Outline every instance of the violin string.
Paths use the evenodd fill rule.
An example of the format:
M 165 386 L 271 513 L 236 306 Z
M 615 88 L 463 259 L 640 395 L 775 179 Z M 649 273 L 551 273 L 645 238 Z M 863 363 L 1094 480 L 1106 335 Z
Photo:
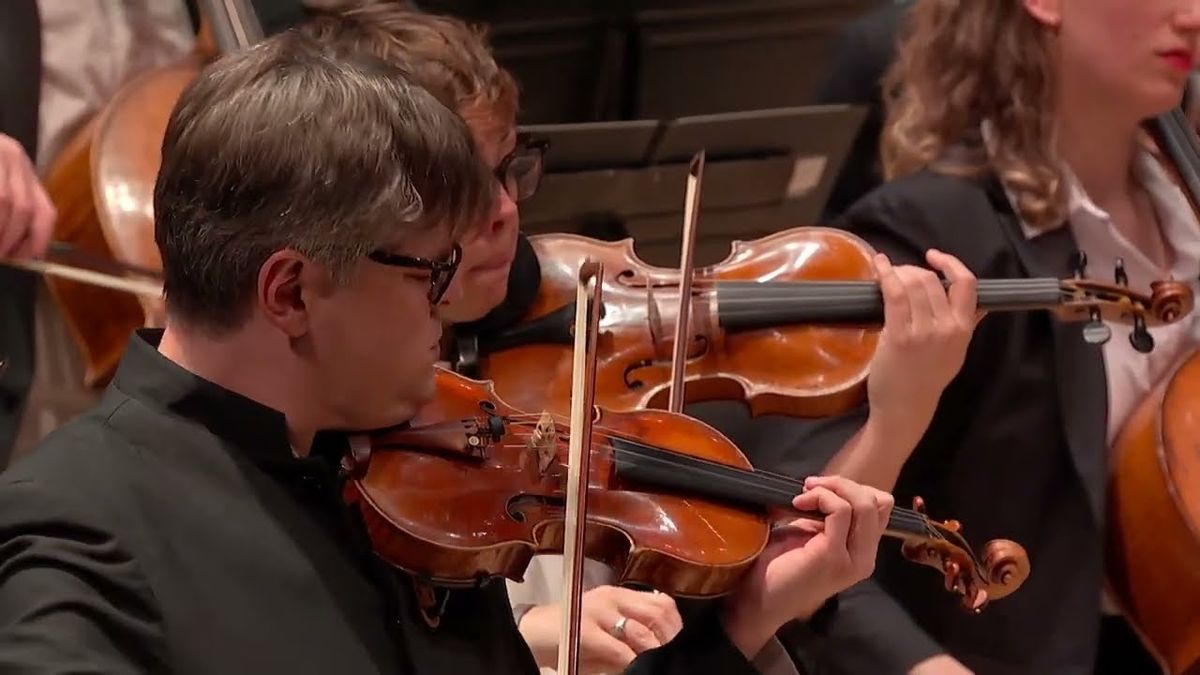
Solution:
M 626 436 L 618 430 L 614 428 L 601 425 L 593 425 L 593 432 L 600 430 L 609 433 L 609 435 L 632 444 L 640 444 L 640 442 L 632 438 Z M 762 475 L 782 480 L 797 481 L 794 477 L 764 470 L 756 469 Z M 551 412 L 551 417 L 555 418 L 555 421 L 565 423 L 568 421 L 566 417 L 561 415 L 556 415 Z M 540 417 L 541 413 L 532 413 L 513 416 L 505 419 L 515 419 L 524 416 L 533 416 Z M 569 441 L 569 436 L 562 434 L 561 439 L 564 443 Z M 523 423 L 518 419 L 518 425 Z
M 788 484 L 796 486 L 798 494 L 804 490 L 804 484 L 795 478 L 776 473 L 757 470 L 744 470 L 738 467 L 732 467 L 709 460 L 683 455 L 722 470 L 746 471 L 757 477 L 783 480 Z M 936 533 L 936 530 L 930 530 L 930 520 L 923 515 L 913 510 L 895 506 L 893 510 L 893 517 L 904 524 L 916 527 L 921 527 L 927 532 Z M 678 454 L 666 449 L 652 446 L 626 438 L 621 438 L 624 442 L 660 453 L 669 454 Z M 591 448 L 605 452 L 619 452 L 619 448 L 610 443 L 593 443 Z M 502 447 L 513 449 L 527 448 L 527 444 L 510 443 Z M 511 434 L 519 438 L 524 435 L 533 436 L 533 431 L 525 431 L 517 426 L 522 431 Z M 559 434 L 557 440 L 564 443 L 570 439 L 564 435 Z
M 610 435 L 633 446 L 665 453 L 678 454 L 666 449 L 648 445 L 619 433 L 611 433 Z M 803 481 L 790 476 L 759 469 L 753 471 L 758 475 L 795 484 L 803 489 Z M 559 441 L 565 443 L 569 442 L 569 434 L 560 432 L 557 437 Z M 700 458 L 695 459 L 720 467 L 727 467 L 727 465 Z M 608 450 L 614 449 L 613 445 L 601 443 L 592 446 Z M 523 423 L 517 422 L 516 428 L 522 432 L 532 435 L 533 431 L 525 432 Z M 600 426 L 594 426 L 593 431 L 604 428 Z
M 740 474 L 744 475 L 749 478 L 764 478 L 763 473 L 754 470 L 730 466 L 702 458 L 685 455 L 635 442 L 633 448 L 620 448 L 614 450 L 639 453 L 648 457 L 648 451 L 679 457 L 685 459 L 694 464 L 700 464 L 713 471 Z M 892 520 L 928 532 L 928 519 L 914 511 L 893 508 Z M 803 483 L 789 477 L 780 477 L 785 485 L 798 488 L 803 492 Z M 681 465 L 680 469 L 695 471 L 697 467 L 685 465 Z
M 837 285 L 824 286 L 800 283 L 795 285 L 731 286 L 723 285 L 718 296 L 722 306 L 757 303 L 764 301 L 792 301 L 805 300 L 827 304 L 835 304 L 849 300 L 881 302 L 882 298 L 877 284 Z M 1011 296 L 1018 297 L 1032 293 L 1061 295 L 1062 290 L 1058 282 L 1033 280 L 1032 283 L 1010 284 L 1006 283 L 980 284 L 979 290 L 980 296 L 999 297 Z
M 894 507 L 890 519 L 894 523 L 921 531 L 926 539 L 950 543 L 963 550 L 970 558 L 976 569 L 982 569 L 973 552 L 958 543 L 952 542 L 936 528 L 928 518 L 916 511 L 898 507 Z M 593 450 L 618 452 L 621 450 L 609 444 L 594 444 Z M 501 448 L 518 450 L 528 448 L 528 444 L 512 443 L 500 445 Z M 742 471 L 736 467 L 730 467 L 714 462 L 715 466 L 725 470 Z M 916 534 L 912 531 L 903 531 L 905 535 Z M 749 475 L 755 475 L 756 472 L 745 470 Z M 670 454 L 668 449 L 659 451 Z
M 803 481 L 781 474 L 755 469 L 744 469 L 646 444 L 604 425 L 594 425 L 593 430 L 609 431 L 608 436 L 623 441 L 628 447 L 623 449 L 610 442 L 593 443 L 590 448 L 608 452 L 631 451 L 652 452 L 662 455 L 685 457 L 690 461 L 721 471 L 743 473 L 756 478 L 782 481 L 787 485 L 795 486 L 799 492 L 803 491 Z M 902 507 L 893 507 L 889 522 L 920 529 L 927 539 L 948 543 L 966 554 L 976 570 L 982 570 L 982 565 L 974 553 L 957 534 L 959 541 L 952 541 L 937 528 L 935 522 L 920 512 Z M 515 431 L 509 435 L 520 438 L 524 435 L 532 438 L 538 423 L 547 417 L 556 422 L 563 422 L 565 416 L 545 413 L 524 413 L 505 417 Z M 479 423 L 479 417 L 447 421 L 406 429 L 400 433 L 422 435 L 448 430 L 462 430 L 466 423 Z M 558 432 L 556 427 L 555 436 L 558 443 L 568 443 L 569 432 Z M 500 446 L 512 449 L 528 448 L 527 444 L 510 444 Z
M 764 303 L 806 302 L 816 308 L 828 309 L 832 307 L 863 311 L 879 308 L 881 299 L 877 282 L 873 280 L 802 280 L 790 281 L 714 280 L 696 280 L 695 288 L 705 295 L 712 295 L 717 289 L 720 293 L 721 314 L 727 319 L 752 318 L 764 312 Z M 1069 299 L 1070 293 L 1062 288 L 1061 282 L 1054 278 L 1032 279 L 987 279 L 979 281 L 979 292 L 989 304 L 1022 303 L 1031 301 L 1029 293 L 1038 293 L 1036 300 L 1048 304 L 1059 304 Z M 1106 293 L 1103 289 L 1092 293 L 1098 300 L 1114 300 L 1134 296 Z M 643 320 L 605 322 L 607 328 L 643 324 Z M 1040 294 L 1054 294 L 1057 298 L 1051 303 L 1042 298 Z M 656 288 L 674 288 L 669 284 Z
M 803 303 L 807 308 L 828 310 L 834 308 L 867 310 L 882 308 L 882 297 L 876 292 L 869 292 L 864 290 L 831 292 L 823 289 L 796 290 L 787 292 L 765 292 L 747 293 L 728 291 L 719 296 L 720 315 L 725 318 L 755 315 L 766 308 L 776 309 L 776 304 L 792 305 Z M 980 289 L 979 304 L 986 306 L 992 305 L 1036 302 L 1040 304 L 1061 304 L 1065 299 L 1059 288 L 1028 287 L 1024 288 L 994 288 Z M 1103 299 L 1103 294 L 1098 292 L 1097 297 Z
M 756 476 L 785 482 L 798 488 L 797 494 L 803 491 L 803 481 L 787 475 L 756 469 L 742 469 L 702 458 L 698 458 L 643 443 L 620 433 L 609 433 L 608 435 L 625 443 L 630 447 L 666 454 L 683 456 L 721 470 L 745 471 Z M 938 530 L 931 528 L 931 520 L 919 512 L 901 507 L 893 507 L 893 516 L 897 521 L 914 527 L 919 526 L 938 539 L 946 540 Z M 532 426 L 533 419 L 541 419 L 544 415 L 536 412 L 505 417 L 506 420 L 516 422 L 512 425 L 518 433 L 510 434 L 518 438 L 523 436 L 531 437 L 536 431 Z M 447 421 L 423 426 L 406 430 L 402 433 L 426 434 L 440 431 L 461 429 L 464 422 L 474 422 L 476 418 L 467 418 L 463 420 Z M 592 448 L 608 452 L 618 452 L 619 448 L 610 442 L 592 443 Z M 556 440 L 561 443 L 569 443 L 569 433 L 556 432 Z M 513 449 L 528 447 L 524 444 L 505 444 L 501 447 Z M 563 416 L 550 414 L 550 418 L 557 418 L 560 422 Z M 593 426 L 593 431 L 606 429 L 602 426 Z M 529 421 L 518 420 L 519 417 L 528 417 Z
M 785 484 L 796 486 L 798 494 L 804 491 L 803 482 L 789 476 L 751 469 L 744 469 L 701 458 L 681 454 L 671 450 L 645 444 L 626 438 L 620 439 L 639 449 L 652 451 L 663 454 L 680 456 L 707 465 L 716 470 L 743 472 L 750 476 L 785 481 Z M 915 511 L 901 507 L 893 507 L 893 516 L 899 522 L 915 527 L 921 527 L 928 530 L 929 519 Z M 604 452 L 619 452 L 623 450 L 610 443 L 592 443 L 592 449 Z M 529 447 L 523 444 L 504 444 L 505 448 L 516 449 Z M 558 440 L 563 443 L 568 442 L 566 438 L 560 436 Z M 520 437 L 517 433 L 512 435 Z
M 879 289 L 879 283 L 873 279 L 848 279 L 844 280 L 800 279 L 764 281 L 737 279 L 722 280 L 718 279 L 696 279 L 694 288 L 710 289 L 715 286 L 718 290 L 752 291 L 760 289 L 772 292 L 776 290 L 784 291 L 806 289 L 817 289 L 835 291 L 856 291 L 864 289 Z M 1042 278 L 1022 279 L 1004 278 L 979 280 L 977 286 L 982 289 L 1038 288 L 1062 285 L 1058 278 L 1046 277 Z M 659 288 L 676 288 L 673 284 Z

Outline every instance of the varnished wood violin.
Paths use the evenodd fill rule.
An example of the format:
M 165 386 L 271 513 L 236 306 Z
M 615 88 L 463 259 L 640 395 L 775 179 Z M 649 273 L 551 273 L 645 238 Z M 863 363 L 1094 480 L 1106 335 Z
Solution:
M 775 413 L 806 417 L 832 415 L 861 403 L 883 316 L 882 293 L 873 278 L 872 249 L 854 234 L 830 228 L 804 227 L 780 232 L 752 242 L 734 242 L 731 256 L 718 264 L 694 270 L 684 365 L 684 401 L 738 400 L 747 402 L 753 414 Z M 602 242 L 566 233 L 530 237 L 543 271 L 538 298 L 522 323 L 497 335 L 461 337 L 453 366 L 461 373 L 493 380 L 498 391 L 517 408 L 566 411 L 570 387 L 574 271 L 586 260 L 604 261 L 604 303 L 598 340 L 597 403 L 616 411 L 667 407 L 681 286 L 679 270 L 651 267 L 635 256 L 632 241 Z M 1190 285 L 1175 281 L 1158 281 L 1145 293 L 1129 288 L 1118 268 L 1114 284 L 1078 276 L 1065 279 L 980 279 L 977 284 L 979 308 L 990 311 L 1050 310 L 1061 321 L 1086 321 L 1085 339 L 1107 341 L 1111 332 L 1104 321 L 1132 325 L 1133 347 L 1146 352 L 1154 346 L 1147 327 L 1174 322 L 1190 313 L 1194 303 Z

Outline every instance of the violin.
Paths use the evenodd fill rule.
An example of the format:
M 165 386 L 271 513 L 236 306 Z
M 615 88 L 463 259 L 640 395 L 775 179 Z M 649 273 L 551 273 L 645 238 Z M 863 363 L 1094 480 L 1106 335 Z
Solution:
M 1106 548 L 1107 581 L 1113 597 L 1149 652 L 1157 659 L 1166 674 L 1200 673 L 1200 546 L 1200 454 L 1200 422 L 1194 413 L 1200 400 L 1200 351 L 1193 352 L 1182 359 L 1125 421 L 1114 445 L 1114 463 L 1108 485 Z M 1200 201 L 1200 142 L 1183 112 L 1177 109 L 1152 121 L 1151 129 L 1158 144 L 1170 160 L 1171 169 L 1195 207 Z
M 568 675 L 578 672 L 584 558 L 610 566 L 618 584 L 648 587 L 680 597 L 710 598 L 731 592 L 767 546 L 773 522 L 781 516 L 825 520 L 822 513 L 796 513 L 792 499 L 804 490 L 804 481 L 754 469 L 736 446 L 715 429 L 682 413 L 684 339 L 689 321 L 692 240 L 704 157 L 700 152 L 690 165 L 674 347 L 671 356 L 669 409 L 614 410 L 598 404 L 599 354 L 614 347 L 599 327 L 609 280 L 603 259 L 583 259 L 574 271 L 575 293 L 567 327 L 570 353 L 569 426 L 562 430 L 562 417 L 546 410 L 532 415 L 500 398 L 491 382 L 472 380 L 444 369 L 437 370 L 434 400 L 403 427 L 355 438 L 346 457 L 345 499 L 358 507 L 376 553 L 389 563 L 427 581 L 444 585 L 474 585 L 497 576 L 519 581 L 534 554 L 562 552 L 564 560 L 563 597 L 558 672 Z M 1018 543 L 995 539 L 978 558 L 962 537 L 960 523 L 930 521 L 919 498 L 912 509 L 892 509 L 885 535 L 902 540 L 901 552 L 911 561 L 937 568 L 965 608 L 978 613 L 990 601 L 1013 593 L 1030 574 L 1027 552 Z
M 569 430 L 562 417 L 548 412 L 525 413 L 502 400 L 489 382 L 473 380 L 439 367 L 434 398 L 406 426 L 354 438 L 344 465 L 348 474 L 344 498 L 360 510 L 376 554 L 394 566 L 440 586 L 474 586 L 497 576 L 520 581 L 533 555 L 564 552 Z M 773 514 L 823 519 L 822 514 L 796 514 L 790 503 L 804 489 L 802 480 L 755 470 L 736 445 L 715 429 L 694 418 L 664 410 L 613 411 L 596 406 L 584 451 L 589 454 L 590 470 L 586 476 L 588 510 L 582 548 L 585 556 L 612 567 L 619 583 L 650 587 L 679 597 L 710 598 L 730 592 L 766 546 Z M 975 612 L 1018 589 L 1030 572 L 1027 554 L 1019 544 L 1005 540 L 990 541 L 978 557 L 963 538 L 959 522 L 930 520 L 919 498 L 912 509 L 894 508 L 885 535 L 903 541 L 901 551 L 908 560 L 938 569 L 963 606 Z
M 683 342 L 684 401 L 739 400 L 747 403 L 753 415 L 772 413 L 804 417 L 831 416 L 856 406 L 862 399 L 883 316 L 883 298 L 873 273 L 873 248 L 850 232 L 822 227 L 799 227 L 748 242 L 734 241 L 731 254 L 718 264 L 695 268 L 688 303 L 681 303 L 681 276 L 678 270 L 649 266 L 635 255 L 632 241 L 602 242 L 567 233 L 531 236 L 543 272 L 538 297 L 519 325 L 495 335 L 460 337 L 452 363 L 456 371 L 493 381 L 500 392 L 517 408 L 562 411 L 569 400 L 574 273 L 585 260 L 602 261 L 606 271 L 602 281 L 605 298 L 598 339 L 597 402 L 615 411 L 666 407 L 672 390 L 672 358 L 680 304 L 691 309 Z M 1111 284 L 1083 278 L 1082 271 L 1067 279 L 979 279 L 978 306 L 989 311 L 1049 310 L 1061 320 L 1089 322 L 1084 334 L 1089 341 L 1104 342 L 1112 332 L 1102 321 L 1134 325 L 1130 340 L 1140 352 L 1154 347 L 1147 327 L 1175 322 L 1193 310 L 1192 290 L 1185 282 L 1158 281 L 1144 294 L 1130 288 L 1120 265 Z

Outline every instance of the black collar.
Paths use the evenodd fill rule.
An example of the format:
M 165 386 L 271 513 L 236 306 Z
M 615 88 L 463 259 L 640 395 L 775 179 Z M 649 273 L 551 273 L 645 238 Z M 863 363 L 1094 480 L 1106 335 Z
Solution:
M 203 426 L 261 467 L 272 472 L 310 463 L 295 457 L 289 442 L 285 417 L 283 413 L 187 371 L 160 353 L 157 348 L 163 335 L 160 329 L 138 330 L 130 340 L 111 385 L 122 393 L 151 407 L 162 410 Z M 342 444 L 328 434 L 321 434 L 314 444 L 314 455 L 325 461 L 339 457 Z

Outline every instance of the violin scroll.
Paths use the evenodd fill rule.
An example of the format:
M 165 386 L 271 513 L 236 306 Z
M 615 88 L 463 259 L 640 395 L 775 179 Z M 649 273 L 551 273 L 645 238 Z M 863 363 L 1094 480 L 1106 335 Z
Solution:
M 960 598 L 962 606 L 973 613 L 979 613 L 992 600 L 1002 598 L 1017 590 L 1029 576 L 1030 566 L 1027 553 L 1021 545 L 1013 541 L 1000 539 L 991 541 L 985 546 L 983 561 L 978 559 L 961 535 L 961 524 L 954 519 L 938 523 L 926 519 L 926 536 L 906 538 L 901 547 L 902 554 L 907 560 L 938 569 L 944 576 L 946 590 L 954 593 Z M 915 497 L 913 511 L 924 516 L 923 498 Z
M 1152 293 L 1150 303 L 1150 314 L 1163 324 L 1173 323 L 1190 313 L 1194 305 L 1194 299 L 1190 286 L 1184 283 L 1175 281 L 1156 281 L 1151 284 Z
M 1057 311 L 1061 317 L 1067 320 L 1079 320 L 1100 319 L 1110 322 L 1124 324 L 1137 324 L 1141 327 L 1167 325 L 1177 322 L 1191 312 L 1194 306 L 1194 297 L 1189 284 L 1180 281 L 1164 280 L 1152 282 L 1149 295 L 1131 290 L 1125 283 L 1108 283 L 1080 278 L 1060 280 L 1060 289 L 1064 297 Z
M 1030 575 L 1030 564 L 1026 550 L 1019 543 L 1006 539 L 997 539 L 988 542 L 984 548 L 983 568 L 987 573 L 989 588 L 988 597 L 993 600 L 1005 597 L 1019 588 Z

